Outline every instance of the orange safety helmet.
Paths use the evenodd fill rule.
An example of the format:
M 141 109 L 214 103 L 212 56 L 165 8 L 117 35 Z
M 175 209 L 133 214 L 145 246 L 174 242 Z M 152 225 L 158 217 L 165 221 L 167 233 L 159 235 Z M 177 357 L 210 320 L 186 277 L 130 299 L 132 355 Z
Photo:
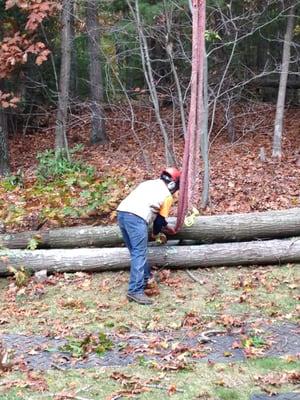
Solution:
M 181 172 L 176 168 L 174 167 L 168 167 L 162 171 L 160 178 L 161 179 L 166 183 L 168 188 L 171 193 L 174 193 L 179 189 L 180 179 Z

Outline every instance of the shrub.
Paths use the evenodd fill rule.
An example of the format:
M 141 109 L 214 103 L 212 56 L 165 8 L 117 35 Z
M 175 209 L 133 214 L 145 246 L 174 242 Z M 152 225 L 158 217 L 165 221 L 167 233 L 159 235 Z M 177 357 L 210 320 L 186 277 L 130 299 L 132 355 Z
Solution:
M 69 159 L 65 154 L 61 153 L 59 155 L 53 150 L 46 150 L 46 151 L 37 155 L 37 158 L 39 162 L 36 175 L 37 175 L 38 180 L 43 181 L 56 180 L 66 176 L 67 175 L 71 175 L 75 173 L 84 173 L 93 178 L 95 172 L 93 167 L 89 166 L 85 164 L 80 160 Z M 83 145 L 79 145 L 70 150 L 70 155 L 72 155 L 79 151 L 83 150 Z

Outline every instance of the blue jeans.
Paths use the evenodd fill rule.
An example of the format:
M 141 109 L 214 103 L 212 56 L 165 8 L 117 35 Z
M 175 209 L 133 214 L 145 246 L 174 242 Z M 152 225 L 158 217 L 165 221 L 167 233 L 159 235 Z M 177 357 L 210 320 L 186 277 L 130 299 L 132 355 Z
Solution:
M 146 283 L 150 276 L 150 268 L 147 260 L 148 244 L 148 225 L 145 220 L 131 213 L 118 211 L 118 223 L 121 230 L 124 241 L 130 253 L 131 259 L 130 276 L 128 293 L 133 294 L 143 293 Z

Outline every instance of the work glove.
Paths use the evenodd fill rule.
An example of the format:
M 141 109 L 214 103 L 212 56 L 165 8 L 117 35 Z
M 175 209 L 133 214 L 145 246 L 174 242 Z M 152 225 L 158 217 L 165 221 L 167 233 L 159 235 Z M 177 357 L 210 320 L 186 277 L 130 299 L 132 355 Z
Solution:
M 152 234 L 152 236 L 151 234 L 153 241 L 154 239 L 157 244 L 163 244 L 167 243 L 167 238 L 165 234 L 161 232 L 156 235 Z
M 163 226 L 162 232 L 168 235 L 175 235 L 176 233 L 175 227 L 168 225 L 164 227 Z

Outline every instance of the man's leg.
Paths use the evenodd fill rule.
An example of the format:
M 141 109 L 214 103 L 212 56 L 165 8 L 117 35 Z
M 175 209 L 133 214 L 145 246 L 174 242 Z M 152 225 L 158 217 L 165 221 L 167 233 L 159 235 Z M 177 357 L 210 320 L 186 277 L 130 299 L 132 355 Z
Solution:
M 129 252 L 131 253 L 132 246 L 131 245 L 129 236 L 126 230 L 126 221 L 124 220 L 126 217 L 126 213 L 120 212 L 119 212 L 117 217 L 118 221 L 118 224 L 120 228 L 122 235 L 123 238 L 127 248 L 128 248 Z
M 130 301 L 134 301 L 140 304 L 152 304 L 152 301 L 144 294 L 145 280 L 149 276 L 147 259 L 148 229 L 148 224 L 141 218 L 129 213 L 118 213 L 118 220 L 124 240 L 130 252 L 131 258 L 130 278 L 127 297 Z
M 145 267 L 144 276 L 144 288 L 146 287 L 148 282 L 151 278 L 151 268 L 147 260 Z
M 131 260 L 130 279 L 129 284 L 128 293 L 143 293 L 144 289 L 145 270 L 148 264 L 147 260 L 147 256 L 148 248 L 147 250 L 148 238 L 148 227 L 146 222 L 142 218 L 135 216 L 131 214 L 125 215 L 125 221 L 126 231 L 130 240 L 131 248 Z

